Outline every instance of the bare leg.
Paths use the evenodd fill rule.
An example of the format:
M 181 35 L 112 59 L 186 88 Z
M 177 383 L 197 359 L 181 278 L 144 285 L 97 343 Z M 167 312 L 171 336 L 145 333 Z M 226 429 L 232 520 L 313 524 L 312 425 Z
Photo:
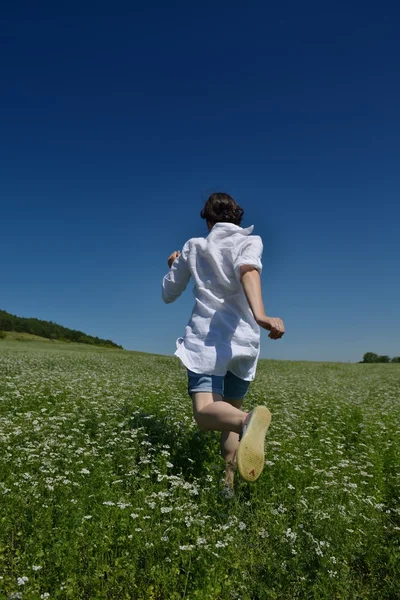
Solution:
M 233 487 L 235 471 L 236 471 L 236 454 L 239 443 L 239 435 L 231 430 L 231 432 L 223 431 L 221 434 L 220 444 L 221 448 L 221 453 L 225 461 L 225 472 L 224 481 L 231 487 Z M 244 400 L 233 400 L 225 399 L 225 401 L 240 410 Z
M 210 430 L 228 432 L 234 432 L 239 435 L 242 430 L 243 424 L 247 414 L 229 403 L 224 401 L 222 395 L 209 392 L 196 392 L 192 394 L 193 409 L 194 417 L 201 430 L 205 431 Z

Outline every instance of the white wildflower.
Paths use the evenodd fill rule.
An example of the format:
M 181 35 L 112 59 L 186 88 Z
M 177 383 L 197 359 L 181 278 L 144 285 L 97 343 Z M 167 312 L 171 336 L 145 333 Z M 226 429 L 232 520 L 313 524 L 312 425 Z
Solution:
M 269 536 L 268 531 L 263 528 L 259 530 L 258 535 L 262 538 L 268 538 Z
M 207 541 L 205 538 L 199 537 L 198 537 L 196 542 L 198 546 L 204 545 L 208 542 Z

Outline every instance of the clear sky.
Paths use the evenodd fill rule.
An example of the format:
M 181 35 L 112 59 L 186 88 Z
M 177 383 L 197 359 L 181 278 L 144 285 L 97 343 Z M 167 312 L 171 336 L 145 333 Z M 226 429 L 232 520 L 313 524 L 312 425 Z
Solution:
M 0 104 L 0 307 L 16 315 L 42 318 L 115 341 L 130 349 L 172 354 L 193 307 L 190 288 L 174 305 L 163 305 L 159 292 L 169 253 L 180 248 L 188 238 L 207 234 L 199 213 L 210 192 L 223 191 L 232 195 L 245 209 L 244 227 L 253 224 L 264 242 L 263 288 L 267 313 L 284 319 L 287 333 L 279 342 L 262 337 L 262 357 L 290 359 L 359 361 L 366 351 L 400 356 L 400 234 L 400 6 L 398 2 L 206 2 L 12 3 L 3 6 L 0 24 Z

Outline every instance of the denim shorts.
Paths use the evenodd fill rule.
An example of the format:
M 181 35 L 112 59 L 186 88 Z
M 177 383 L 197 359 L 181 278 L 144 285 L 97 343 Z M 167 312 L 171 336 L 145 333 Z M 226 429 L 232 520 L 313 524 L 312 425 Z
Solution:
M 226 375 L 222 376 L 202 374 L 198 374 L 188 370 L 188 391 L 189 395 L 195 392 L 209 392 L 219 394 L 230 400 L 242 400 L 247 393 L 250 385 L 250 381 L 246 381 L 236 376 L 232 373 L 228 371 Z

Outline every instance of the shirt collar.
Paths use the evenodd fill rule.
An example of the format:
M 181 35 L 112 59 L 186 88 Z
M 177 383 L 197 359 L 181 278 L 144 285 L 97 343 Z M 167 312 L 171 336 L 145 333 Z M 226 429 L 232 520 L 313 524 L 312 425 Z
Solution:
M 241 227 L 232 223 L 219 222 L 214 225 L 209 234 L 209 236 L 211 235 L 214 237 L 226 237 L 233 234 L 240 234 L 246 236 L 251 234 L 254 229 L 254 224 L 246 228 Z

